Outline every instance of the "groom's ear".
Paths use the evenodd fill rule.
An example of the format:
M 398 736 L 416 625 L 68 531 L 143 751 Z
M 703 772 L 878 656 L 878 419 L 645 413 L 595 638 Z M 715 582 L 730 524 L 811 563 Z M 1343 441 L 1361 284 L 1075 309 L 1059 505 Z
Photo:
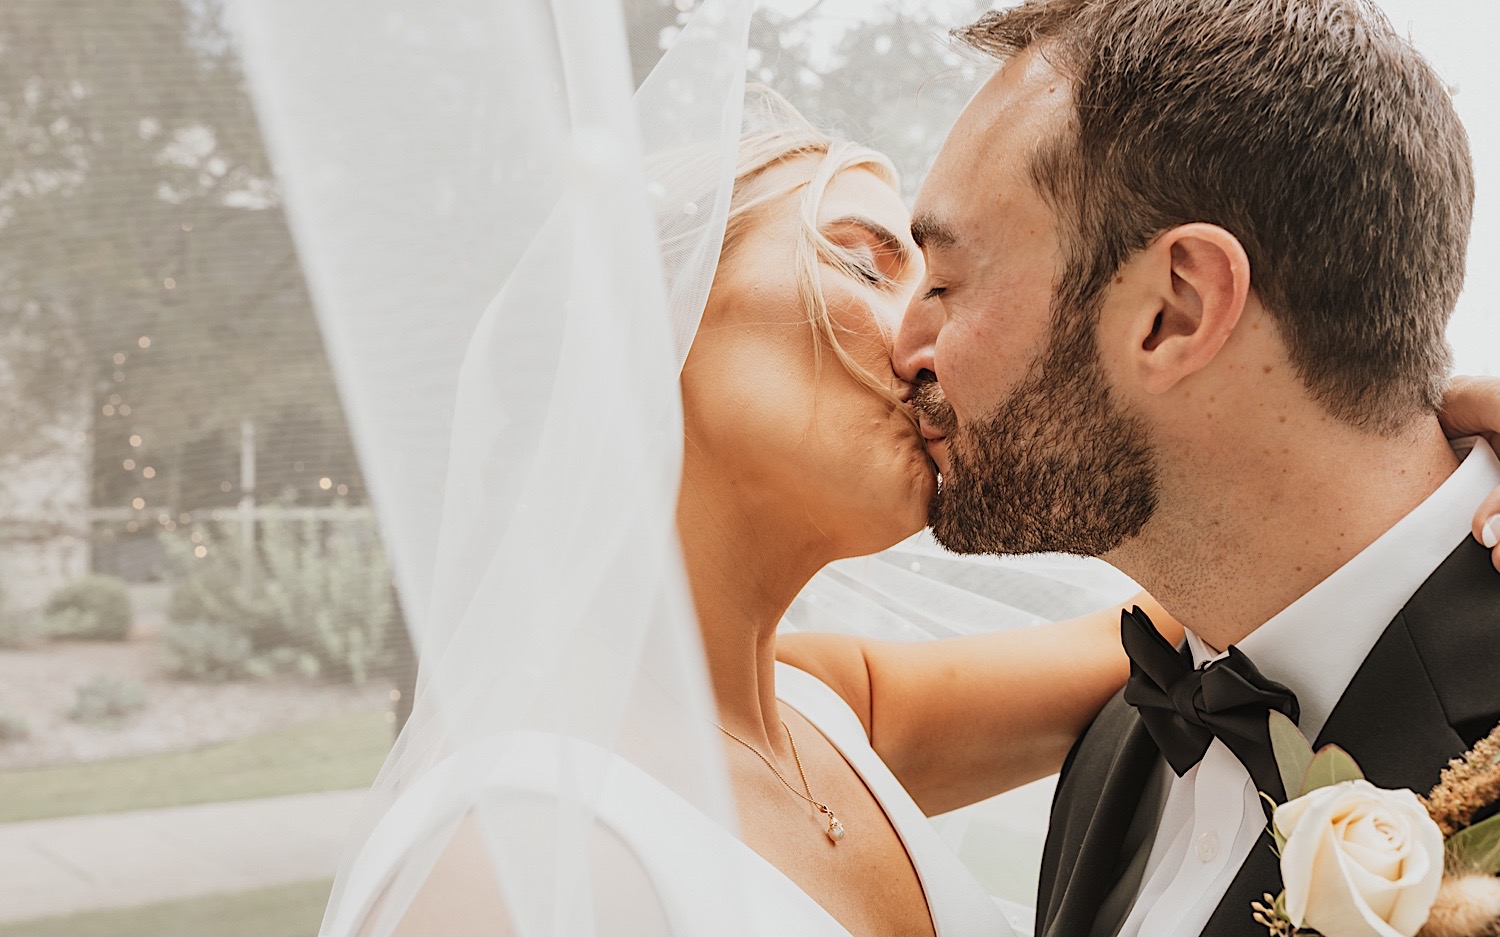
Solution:
M 1178 226 L 1157 237 L 1131 265 L 1144 300 L 1130 325 L 1135 363 L 1141 385 L 1150 394 L 1166 393 L 1185 378 L 1205 368 L 1217 357 L 1242 317 L 1250 290 L 1250 263 L 1240 240 L 1224 229 L 1204 222 Z

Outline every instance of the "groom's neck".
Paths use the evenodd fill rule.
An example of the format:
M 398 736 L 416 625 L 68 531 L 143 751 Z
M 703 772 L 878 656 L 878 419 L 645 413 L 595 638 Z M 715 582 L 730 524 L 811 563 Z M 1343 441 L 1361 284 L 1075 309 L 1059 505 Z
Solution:
M 1353 558 L 1434 492 L 1456 468 L 1457 461 L 1434 418 L 1427 417 L 1396 436 L 1376 436 L 1328 421 L 1300 438 L 1282 432 L 1275 440 L 1248 432 L 1234 449 L 1179 448 L 1207 456 L 1162 465 L 1159 508 L 1145 530 L 1106 558 L 1134 578 L 1188 628 L 1218 650 L 1237 643 Z

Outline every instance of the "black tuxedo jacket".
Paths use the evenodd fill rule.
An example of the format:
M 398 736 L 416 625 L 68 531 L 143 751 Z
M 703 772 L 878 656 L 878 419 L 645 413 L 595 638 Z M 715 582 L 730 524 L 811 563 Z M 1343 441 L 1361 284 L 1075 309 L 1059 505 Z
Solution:
M 1413 596 L 1376 643 L 1331 714 L 1315 745 L 1336 743 L 1351 753 L 1375 786 L 1411 789 L 1423 795 L 1436 783 L 1442 769 L 1500 723 L 1500 576 L 1491 565 L 1489 551 L 1467 537 Z M 1078 741 L 1063 768 L 1053 806 L 1041 871 L 1036 933 L 1041 937 L 1087 937 L 1099 927 L 1115 928 L 1124 921 L 1096 921 L 1103 903 L 1135 854 L 1124 845 L 1138 809 L 1159 811 L 1157 797 L 1143 805 L 1143 794 L 1162 759 L 1136 712 L 1117 695 Z M 1265 928 L 1252 920 L 1250 902 L 1281 890 L 1279 863 L 1265 834 L 1240 869 L 1202 934 L 1206 937 L 1265 937 Z

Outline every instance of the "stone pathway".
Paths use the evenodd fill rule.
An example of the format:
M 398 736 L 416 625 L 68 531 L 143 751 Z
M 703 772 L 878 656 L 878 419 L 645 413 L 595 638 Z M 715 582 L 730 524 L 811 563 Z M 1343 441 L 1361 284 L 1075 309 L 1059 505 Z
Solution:
M 347 831 L 365 794 L 364 790 L 317 793 L 151 810 L 0 824 L 0 923 L 92 910 L 126 907 L 213 894 L 226 894 L 333 877 Z

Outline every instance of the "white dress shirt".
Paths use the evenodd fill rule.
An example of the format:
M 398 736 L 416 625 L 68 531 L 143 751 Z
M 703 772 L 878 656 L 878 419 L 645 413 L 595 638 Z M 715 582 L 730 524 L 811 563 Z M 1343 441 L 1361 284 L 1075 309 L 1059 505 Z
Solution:
M 1237 645 L 1263 674 L 1296 692 L 1301 710 L 1299 725 L 1309 740 L 1315 740 L 1369 652 L 1409 599 L 1470 532 L 1473 513 L 1484 497 L 1500 483 L 1500 462 L 1485 441 L 1475 439 L 1454 445 L 1464 461 L 1441 487 L 1372 544 Z M 1120 932 L 1121 937 L 1200 935 L 1266 826 L 1265 812 L 1247 770 L 1220 740 L 1214 739 L 1201 762 L 1178 779 L 1164 761 L 1158 768 L 1168 776 L 1168 795 L 1135 902 Z M 1187 637 L 1197 666 L 1221 656 L 1190 632 Z

